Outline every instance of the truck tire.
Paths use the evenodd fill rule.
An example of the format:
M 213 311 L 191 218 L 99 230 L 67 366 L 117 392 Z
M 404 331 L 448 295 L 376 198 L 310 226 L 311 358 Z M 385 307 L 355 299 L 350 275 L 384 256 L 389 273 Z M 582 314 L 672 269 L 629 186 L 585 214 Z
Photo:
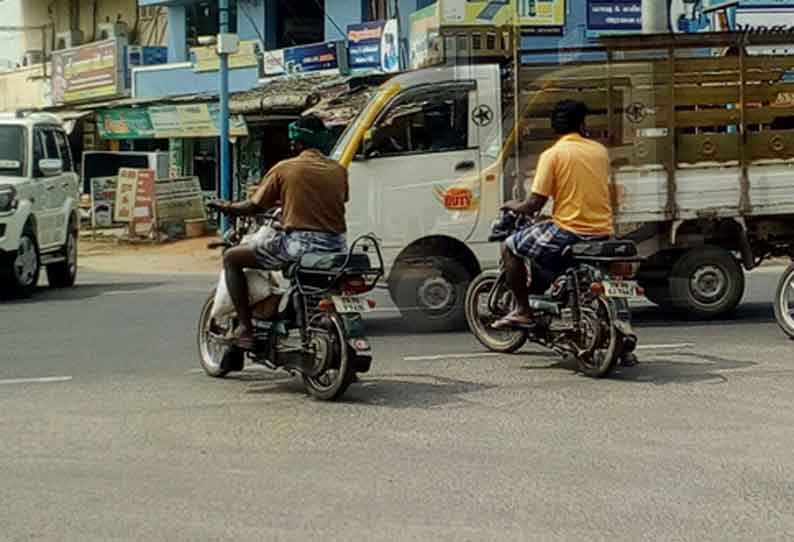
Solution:
M 61 250 L 66 259 L 63 261 L 48 265 L 46 268 L 47 276 L 50 287 L 57 288 L 67 288 L 75 285 L 77 273 L 77 227 L 73 218 L 69 224 L 66 242 Z
M 1 270 L 4 276 L 0 282 L 0 296 L 15 298 L 28 298 L 33 294 L 38 284 L 41 267 L 39 249 L 34 227 L 29 223 L 24 226 L 18 249 L 6 262 L 7 269 Z
M 744 295 L 745 285 L 744 271 L 736 258 L 727 250 L 713 246 L 704 246 L 689 250 L 676 261 L 671 270 L 670 285 L 671 300 L 674 307 L 687 316 L 698 319 L 711 319 L 727 314 L 736 308 Z
M 435 332 L 454 331 L 464 329 L 466 324 L 465 311 L 466 292 L 472 279 L 471 275 L 461 263 L 451 258 L 433 258 L 431 262 L 414 265 L 406 264 L 402 265 L 395 270 L 395 283 L 390 288 L 393 299 L 404 318 L 417 332 Z

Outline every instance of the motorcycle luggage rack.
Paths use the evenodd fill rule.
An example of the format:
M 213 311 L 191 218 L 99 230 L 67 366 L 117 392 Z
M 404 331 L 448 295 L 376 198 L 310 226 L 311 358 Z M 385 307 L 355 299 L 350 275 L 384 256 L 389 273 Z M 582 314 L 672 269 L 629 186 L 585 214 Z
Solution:
M 302 267 L 299 261 L 290 272 L 294 275 L 295 283 L 299 292 L 305 296 L 321 296 L 328 293 L 338 284 L 340 279 L 347 275 L 364 278 L 366 291 L 372 291 L 384 275 L 384 262 L 378 241 L 374 234 L 366 234 L 359 237 L 351 244 L 344 260 L 340 265 L 326 269 Z M 357 255 L 367 256 L 370 266 L 366 267 L 353 266 L 351 263 Z M 326 286 L 314 286 L 306 284 L 301 279 L 302 275 L 320 279 Z M 378 261 L 378 267 L 371 267 L 372 260 L 368 256 L 372 247 Z

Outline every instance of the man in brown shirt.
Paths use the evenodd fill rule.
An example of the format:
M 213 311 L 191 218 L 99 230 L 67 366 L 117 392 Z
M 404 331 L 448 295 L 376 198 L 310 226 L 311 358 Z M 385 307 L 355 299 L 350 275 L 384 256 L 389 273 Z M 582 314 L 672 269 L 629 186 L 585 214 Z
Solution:
M 255 345 L 247 281 L 244 272 L 247 267 L 269 270 L 280 270 L 297 261 L 307 252 L 340 252 L 346 250 L 346 238 L 345 205 L 349 198 L 347 170 L 318 150 L 323 144 L 326 128 L 319 118 L 307 115 L 289 126 L 289 133 L 292 149 L 298 156 L 278 163 L 270 170 L 250 200 L 240 203 L 214 202 L 209 206 L 232 216 L 256 214 L 281 204 L 282 208 L 282 229 L 265 236 L 259 236 L 254 244 L 236 246 L 224 254 L 224 265 L 227 287 L 240 321 L 240 338 L 237 346 L 243 349 L 253 349 Z

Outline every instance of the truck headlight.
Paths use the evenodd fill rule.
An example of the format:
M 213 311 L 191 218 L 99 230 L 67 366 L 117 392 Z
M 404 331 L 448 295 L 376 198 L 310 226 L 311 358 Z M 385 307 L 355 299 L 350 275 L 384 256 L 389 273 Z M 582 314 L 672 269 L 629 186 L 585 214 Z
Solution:
M 16 210 L 18 203 L 16 190 L 13 186 L 7 185 L 0 185 L 0 213 L 10 212 Z

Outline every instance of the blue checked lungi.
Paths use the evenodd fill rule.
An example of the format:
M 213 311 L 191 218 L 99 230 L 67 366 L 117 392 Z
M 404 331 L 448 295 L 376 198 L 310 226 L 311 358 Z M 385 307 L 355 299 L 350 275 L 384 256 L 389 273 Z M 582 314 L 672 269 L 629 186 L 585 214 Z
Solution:
M 531 261 L 535 266 L 552 271 L 559 271 L 562 264 L 562 254 L 567 247 L 581 242 L 586 239 L 564 229 L 551 222 L 542 222 L 521 230 L 508 237 L 505 242 L 508 249 L 515 255 Z
M 258 267 L 264 270 L 280 270 L 300 260 L 305 253 L 319 253 L 347 252 L 346 235 L 339 234 L 305 231 L 286 232 L 282 230 L 271 229 L 262 235 L 257 235 L 252 243 L 255 251 Z

